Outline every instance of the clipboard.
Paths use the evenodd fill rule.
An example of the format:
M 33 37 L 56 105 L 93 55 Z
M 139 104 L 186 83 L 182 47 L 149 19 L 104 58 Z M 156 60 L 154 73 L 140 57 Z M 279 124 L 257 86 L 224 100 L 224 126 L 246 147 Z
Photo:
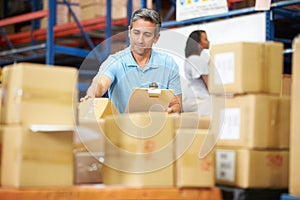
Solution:
M 134 88 L 131 93 L 128 103 L 125 110 L 125 113 L 144 112 L 163 112 L 167 109 L 170 102 L 174 96 L 174 94 L 173 90 L 165 89 L 160 89 L 152 87 L 148 88 Z

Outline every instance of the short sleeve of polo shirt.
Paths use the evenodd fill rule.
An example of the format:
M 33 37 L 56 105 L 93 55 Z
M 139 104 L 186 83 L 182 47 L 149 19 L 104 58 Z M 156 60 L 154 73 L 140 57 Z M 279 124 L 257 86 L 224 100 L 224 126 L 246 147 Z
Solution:
M 114 81 L 115 77 L 115 73 L 116 67 L 114 67 L 118 65 L 118 61 L 114 56 L 110 55 L 100 66 L 98 73 L 99 74 L 104 75 L 111 79 L 112 83 Z
M 169 89 L 173 89 L 174 91 L 174 95 L 178 95 L 182 93 L 180 79 L 179 68 L 175 61 L 174 60 L 170 55 L 167 60 L 167 66 L 170 66 L 172 69 L 170 75 L 170 84 Z

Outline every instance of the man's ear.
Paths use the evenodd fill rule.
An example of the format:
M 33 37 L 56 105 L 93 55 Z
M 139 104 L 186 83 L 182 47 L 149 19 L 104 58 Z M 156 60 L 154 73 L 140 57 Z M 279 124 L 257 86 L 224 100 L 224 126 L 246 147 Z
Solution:
M 154 43 L 155 45 L 158 40 L 160 36 L 160 33 L 159 33 L 155 36 L 154 41 Z

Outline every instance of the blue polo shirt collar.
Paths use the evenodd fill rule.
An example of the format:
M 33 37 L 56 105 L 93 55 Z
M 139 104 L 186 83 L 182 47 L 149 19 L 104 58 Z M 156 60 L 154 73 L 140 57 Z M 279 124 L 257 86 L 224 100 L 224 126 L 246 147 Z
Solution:
M 154 64 L 153 59 L 153 54 L 156 53 L 152 50 L 151 52 L 150 59 L 147 65 L 144 70 L 144 71 L 151 68 L 158 68 L 158 65 L 156 64 Z M 130 52 L 130 59 L 128 61 L 127 66 L 130 67 L 139 67 L 134 59 L 134 58 L 129 48 L 128 49 Z

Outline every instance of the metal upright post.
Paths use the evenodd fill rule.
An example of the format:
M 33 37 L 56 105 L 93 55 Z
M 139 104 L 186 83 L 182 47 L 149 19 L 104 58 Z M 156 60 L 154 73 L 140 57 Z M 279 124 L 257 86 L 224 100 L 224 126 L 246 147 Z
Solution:
M 56 0 L 49 0 L 48 3 L 48 29 L 47 33 L 46 52 L 46 64 L 51 65 L 55 64 L 54 63 L 54 58 L 55 54 L 54 49 L 55 51 L 54 36 L 54 26 L 56 23 Z
M 273 11 L 271 10 L 267 10 L 265 14 L 266 14 L 266 41 L 273 41 L 274 39 L 274 26 Z
M 112 0 L 107 0 L 106 3 L 106 34 L 105 33 L 106 37 L 105 45 L 106 49 L 105 47 L 106 54 L 105 56 L 110 54 L 111 53 L 111 49 L 112 41 L 111 43 L 112 31 Z
M 143 8 L 147 8 L 147 0 L 140 0 L 140 7 Z
M 274 34 L 275 36 L 274 32 L 275 30 L 274 26 L 275 26 L 273 14 L 272 8 L 269 9 L 271 10 L 265 11 L 266 17 L 266 41 L 270 41 L 274 40 Z M 273 1 L 275 0 L 271 0 L 271 3 L 275 2 Z

